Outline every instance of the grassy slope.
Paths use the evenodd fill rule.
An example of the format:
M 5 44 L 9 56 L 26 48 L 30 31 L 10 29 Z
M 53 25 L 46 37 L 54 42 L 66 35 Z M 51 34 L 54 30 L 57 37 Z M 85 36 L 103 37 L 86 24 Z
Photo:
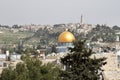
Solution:
M 33 35 L 33 33 L 29 32 L 18 32 L 20 31 L 16 32 L 13 32 L 8 29 L 0 29 L 0 32 L 3 32 L 1 33 L 0 34 L 0 44 L 8 43 L 6 44 L 12 43 L 16 43 L 20 41 L 22 39 Z

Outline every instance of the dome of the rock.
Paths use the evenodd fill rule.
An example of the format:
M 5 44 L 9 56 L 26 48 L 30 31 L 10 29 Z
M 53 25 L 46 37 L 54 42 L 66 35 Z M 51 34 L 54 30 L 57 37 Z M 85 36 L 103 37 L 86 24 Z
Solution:
M 58 42 L 63 43 L 61 42 L 65 43 L 63 42 L 67 43 L 70 43 L 74 41 L 75 39 L 74 35 L 70 32 L 66 30 L 67 31 L 62 32 L 59 36 L 58 38 Z

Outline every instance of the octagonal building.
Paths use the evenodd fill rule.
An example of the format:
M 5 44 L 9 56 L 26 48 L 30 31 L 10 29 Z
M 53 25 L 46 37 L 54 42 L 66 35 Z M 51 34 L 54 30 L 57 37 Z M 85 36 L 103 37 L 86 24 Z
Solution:
M 59 35 L 58 40 L 58 44 L 57 49 L 58 53 L 61 52 L 67 52 L 68 51 L 68 47 L 73 47 L 73 45 L 72 44 L 75 39 L 75 37 L 70 31 L 69 32 L 67 28 L 66 30 Z

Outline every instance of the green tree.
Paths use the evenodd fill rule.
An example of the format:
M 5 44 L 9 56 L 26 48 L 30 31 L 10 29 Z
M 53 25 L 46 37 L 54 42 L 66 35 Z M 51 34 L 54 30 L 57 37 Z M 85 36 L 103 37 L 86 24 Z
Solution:
M 0 80 L 15 80 L 16 76 L 16 74 L 12 68 L 11 67 L 7 67 L 9 68 L 3 70 L 1 74 Z
M 74 44 L 74 47 L 73 48 L 69 48 L 70 52 L 71 53 L 68 53 L 65 57 L 61 58 L 61 63 L 65 66 L 65 70 L 62 70 L 60 74 L 60 75 L 62 79 L 63 80 L 99 80 L 102 75 L 103 70 L 100 68 L 107 63 L 105 62 L 106 58 L 105 57 L 101 58 L 97 58 L 93 57 L 91 59 L 91 56 L 93 53 L 91 49 L 86 48 L 85 41 L 79 40 L 77 41 L 76 41 L 72 44 Z
M 38 44 L 37 49 L 41 49 L 42 48 L 40 44 L 39 46 Z
M 111 28 L 114 30 L 120 30 L 120 27 L 116 25 Z
M 4 69 L 1 75 L 0 80 L 59 80 L 59 75 L 58 77 L 59 73 L 59 68 L 55 65 L 51 63 L 45 64 L 43 65 L 41 61 L 35 58 L 28 57 L 30 56 L 28 54 L 27 56 L 23 56 L 23 62 L 21 62 L 17 64 L 15 69 L 9 68 Z
M 28 70 L 24 63 L 21 62 L 16 65 L 16 69 L 14 69 L 14 71 L 16 74 L 16 79 L 14 80 L 29 80 L 29 75 L 27 74 L 28 72 Z
M 51 52 L 57 53 L 57 50 L 55 45 L 52 46 L 52 51 Z

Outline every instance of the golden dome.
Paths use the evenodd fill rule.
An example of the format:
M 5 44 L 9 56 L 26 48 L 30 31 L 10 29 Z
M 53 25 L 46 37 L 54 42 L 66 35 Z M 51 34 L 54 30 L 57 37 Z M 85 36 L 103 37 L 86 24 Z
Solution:
M 75 39 L 74 35 L 70 32 L 69 31 L 65 31 L 61 33 L 58 38 L 58 42 L 73 42 Z

